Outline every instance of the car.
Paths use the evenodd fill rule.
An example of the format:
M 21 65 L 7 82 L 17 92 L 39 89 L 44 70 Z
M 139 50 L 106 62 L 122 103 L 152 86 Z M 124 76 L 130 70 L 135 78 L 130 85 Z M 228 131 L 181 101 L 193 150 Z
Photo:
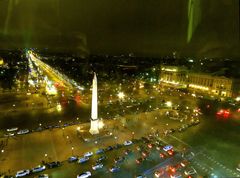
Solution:
M 32 169 L 33 174 L 34 173 L 43 171 L 47 168 L 46 167 L 45 165 L 38 165 L 38 166 Z
M 141 157 L 137 159 L 136 158 L 136 163 L 139 164 L 143 162 L 144 160 L 145 159 Z
M 76 162 L 78 159 L 78 157 L 76 156 L 72 156 L 68 158 L 68 162 L 71 163 L 72 162 Z
M 113 172 L 118 172 L 120 169 L 120 167 L 114 166 L 108 169 L 110 170 L 108 171 Z
M 29 130 L 27 129 L 22 129 L 24 130 L 20 130 L 16 133 L 19 135 L 25 134 L 29 133 Z
M 159 154 L 161 158 L 166 158 L 168 155 L 165 153 L 161 153 Z
M 105 151 L 109 151 L 113 150 L 113 147 L 112 146 L 108 146 L 105 150 Z
M 56 161 L 52 162 L 46 163 L 46 166 L 49 168 L 53 168 L 58 167 L 62 164 L 58 161 Z
M 147 151 L 143 151 L 142 154 L 143 157 L 147 157 L 150 153 Z
M 182 177 L 181 173 L 175 172 L 177 173 L 170 174 L 170 178 L 182 178 Z
M 154 174 L 155 177 L 158 178 L 162 177 L 164 175 L 164 171 L 161 169 L 159 170 L 157 170 Z
M 173 156 L 174 152 L 173 150 L 169 150 L 167 151 L 168 155 Z
M 168 151 L 173 149 L 173 146 L 171 145 L 167 145 L 163 147 L 163 150 L 167 152 Z
M 150 149 L 154 147 L 154 144 L 150 143 L 148 144 L 148 148 L 150 148 Z
M 11 137 L 15 135 L 16 134 L 11 132 L 9 133 L 4 134 L 5 137 Z
M 93 152 L 88 152 L 84 154 L 84 157 L 91 157 L 93 154 Z
M 22 177 L 26 176 L 30 174 L 30 170 L 20 170 L 22 171 L 18 171 L 15 176 L 16 177 Z
M 138 146 L 135 148 L 139 151 L 141 151 L 143 149 L 139 146 Z
M 87 171 L 82 173 L 78 175 L 77 174 L 77 178 L 86 178 L 91 177 L 91 172 L 89 171 Z
M 104 156 L 100 156 L 97 160 L 97 162 L 101 162 L 106 159 L 106 156 L 102 155 Z
M 117 149 L 122 147 L 122 145 L 121 144 L 117 144 L 112 147 L 115 149 Z
M 138 143 L 142 140 L 138 139 L 132 139 L 131 141 L 134 143 Z
M 127 146 L 132 145 L 134 143 L 132 141 L 128 140 L 123 143 L 126 147 Z
M 188 160 L 184 160 L 180 162 L 180 164 L 182 167 L 186 167 L 189 163 L 189 161 Z
M 89 159 L 89 157 L 83 157 L 78 159 L 78 163 L 84 163 L 88 161 Z
M 49 178 L 49 175 L 47 174 L 42 174 L 37 177 L 39 178 Z
M 141 140 L 145 143 L 150 143 L 150 140 L 149 139 L 145 137 L 141 137 Z
M 118 157 L 114 159 L 115 164 L 120 163 L 122 163 L 125 159 L 125 157 L 123 155 L 122 157 Z
M 197 171 L 192 167 L 189 168 L 184 171 L 184 174 L 187 176 L 189 176 L 197 174 Z
M 126 154 L 124 155 L 128 155 L 133 152 L 129 149 L 126 149 L 124 153 Z
M 103 168 L 103 164 L 102 163 L 98 163 L 94 165 L 92 165 L 92 169 L 95 170 Z
M 12 128 L 7 129 L 7 132 L 11 132 L 16 131 L 19 129 L 16 127 Z
M 94 153 L 99 154 L 103 154 L 104 153 L 104 149 L 99 149 Z
M 236 168 L 236 170 L 240 172 L 240 162 Z

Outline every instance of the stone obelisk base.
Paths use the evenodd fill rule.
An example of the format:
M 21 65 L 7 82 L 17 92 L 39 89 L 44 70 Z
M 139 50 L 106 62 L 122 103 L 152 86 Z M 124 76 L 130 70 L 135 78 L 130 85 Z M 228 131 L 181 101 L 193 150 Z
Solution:
M 98 134 L 99 134 L 99 128 L 98 119 L 94 120 L 91 119 L 91 124 L 89 132 L 93 135 Z

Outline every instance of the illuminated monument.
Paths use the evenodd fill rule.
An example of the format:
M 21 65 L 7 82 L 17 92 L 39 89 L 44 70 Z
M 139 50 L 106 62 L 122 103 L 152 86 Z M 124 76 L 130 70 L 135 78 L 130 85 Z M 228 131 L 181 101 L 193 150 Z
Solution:
M 91 116 L 91 126 L 89 131 L 92 135 L 100 133 L 99 132 L 99 128 L 98 111 L 98 104 L 97 87 L 97 80 L 96 73 L 94 73 L 93 81 L 92 86 L 92 99 Z

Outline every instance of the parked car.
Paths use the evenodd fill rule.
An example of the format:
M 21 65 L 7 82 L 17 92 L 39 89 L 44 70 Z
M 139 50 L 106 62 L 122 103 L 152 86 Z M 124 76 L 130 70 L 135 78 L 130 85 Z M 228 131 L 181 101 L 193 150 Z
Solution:
M 11 137 L 15 135 L 16 134 L 11 132 L 9 133 L 4 134 L 5 137 Z
M 122 145 L 121 144 L 117 144 L 112 147 L 115 149 L 117 149 L 122 147 Z
M 102 155 L 104 156 L 100 156 L 97 160 L 97 162 L 101 162 L 106 159 L 106 156 Z
M 113 150 L 113 147 L 111 146 L 109 146 L 104 150 L 109 151 Z
M 134 143 L 132 141 L 128 140 L 124 142 L 124 145 L 127 146 L 132 145 Z
M 20 130 L 16 133 L 19 135 L 25 134 L 29 133 L 29 130 L 27 129 L 22 129 L 24 130 Z
M 76 162 L 78 159 L 78 157 L 76 156 L 72 156 L 68 158 L 68 162 L 71 163 L 72 162 Z
M 84 157 L 91 157 L 93 154 L 93 152 L 88 152 L 84 154 Z
M 157 170 L 154 174 L 156 178 L 159 178 L 163 176 L 164 175 L 164 171 L 161 169 L 159 170 Z
M 114 159 L 115 164 L 120 163 L 122 163 L 125 159 L 125 157 L 121 156 L 123 157 L 118 157 Z
M 89 159 L 89 157 L 83 157 L 78 159 L 78 163 L 84 163 L 88 161 Z
M 77 174 L 77 178 L 86 178 L 91 177 L 91 172 L 89 171 L 85 172 L 84 172 L 78 175 Z
M 144 160 L 145 159 L 141 157 L 137 159 L 136 158 L 136 163 L 139 164 L 143 162 Z
M 16 127 L 12 128 L 7 129 L 7 132 L 11 132 L 16 131 L 19 129 Z
M 143 151 L 142 154 L 143 157 L 147 157 L 150 153 L 147 151 Z
M 94 153 L 99 154 L 103 154 L 104 153 L 104 149 L 99 149 Z
M 110 170 L 108 171 L 113 172 L 118 172 L 120 169 L 120 167 L 114 166 L 108 169 Z
M 22 171 L 18 171 L 15 176 L 16 177 L 22 177 L 26 176 L 30 174 L 30 170 L 20 170 Z
M 45 165 L 38 165 L 38 166 L 32 169 L 33 174 L 34 173 L 43 171 L 47 168 L 46 167 Z
M 132 151 L 130 149 L 126 149 L 124 153 L 126 154 L 124 155 L 129 155 Z
M 171 178 L 182 178 L 182 177 L 181 173 L 176 172 L 176 173 L 171 174 L 170 177 Z
M 62 164 L 58 161 L 56 161 L 52 162 L 46 163 L 46 166 L 49 168 L 53 168 L 58 167 Z
M 100 169 L 103 168 L 103 164 L 102 163 L 98 163 L 92 166 L 93 171 L 94 170 Z

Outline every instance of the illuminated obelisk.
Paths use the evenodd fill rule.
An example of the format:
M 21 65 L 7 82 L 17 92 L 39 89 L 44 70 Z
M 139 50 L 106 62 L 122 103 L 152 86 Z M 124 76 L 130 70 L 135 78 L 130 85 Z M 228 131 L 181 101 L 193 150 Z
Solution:
M 94 73 L 93 81 L 92 86 L 92 98 L 91 115 L 91 126 L 89 131 L 92 135 L 94 134 L 98 134 L 99 132 L 98 110 L 98 103 L 97 86 L 97 80 L 96 73 Z

